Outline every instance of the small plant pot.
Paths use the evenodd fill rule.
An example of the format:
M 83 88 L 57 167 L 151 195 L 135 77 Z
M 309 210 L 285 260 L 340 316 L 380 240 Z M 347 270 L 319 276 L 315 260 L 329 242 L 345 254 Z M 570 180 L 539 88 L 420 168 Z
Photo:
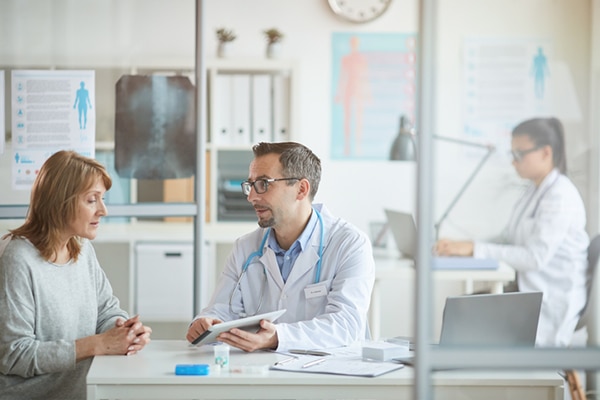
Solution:
M 267 45 L 266 52 L 266 57 L 270 59 L 275 59 L 280 58 L 281 54 L 281 43 L 275 42 L 277 43 L 271 43 Z
M 219 42 L 217 49 L 217 56 L 220 58 L 226 58 L 230 56 L 231 48 L 231 43 L 229 42 Z

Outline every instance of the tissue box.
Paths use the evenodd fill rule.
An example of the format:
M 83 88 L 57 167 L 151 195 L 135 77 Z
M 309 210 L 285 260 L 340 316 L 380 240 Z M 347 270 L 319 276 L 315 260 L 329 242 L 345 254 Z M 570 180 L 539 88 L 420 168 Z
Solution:
M 410 354 L 408 346 L 403 346 L 391 343 L 383 342 L 372 342 L 365 344 L 362 348 L 362 358 L 366 360 L 387 361 Z

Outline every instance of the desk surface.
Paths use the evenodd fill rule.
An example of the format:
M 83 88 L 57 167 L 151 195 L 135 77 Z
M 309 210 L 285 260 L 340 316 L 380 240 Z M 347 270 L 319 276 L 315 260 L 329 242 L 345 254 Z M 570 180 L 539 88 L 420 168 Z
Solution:
M 282 399 L 286 398 L 303 399 L 332 398 L 359 399 L 375 398 L 380 399 L 393 399 L 412 398 L 413 370 L 409 367 L 375 378 L 362 378 L 332 375 L 275 371 L 269 370 L 265 375 L 230 372 L 205 376 L 178 376 L 174 374 L 175 365 L 197 363 L 212 364 L 213 350 L 212 346 L 192 347 L 185 341 L 157 341 L 152 342 L 139 354 L 132 356 L 96 356 L 87 377 L 88 400 L 109 398 L 182 399 L 206 398 L 231 399 L 257 398 L 268 399 Z M 556 373 L 546 372 L 535 373 L 447 371 L 434 373 L 433 377 L 436 399 L 454 399 L 458 393 L 471 393 L 479 398 L 499 398 L 562 399 L 563 381 Z M 251 365 L 269 365 L 288 356 L 268 352 L 246 353 L 233 349 L 230 358 L 232 368 Z M 498 393 L 496 397 L 491 393 Z
M 469 279 L 476 281 L 505 282 L 509 282 L 515 279 L 515 270 L 503 262 L 500 262 L 498 269 L 475 269 L 453 270 L 436 270 L 432 271 L 432 275 L 435 279 L 463 281 Z M 416 273 L 413 261 L 409 259 L 391 256 L 376 254 L 375 256 L 376 272 L 379 279 L 392 278 L 410 278 L 416 276 Z

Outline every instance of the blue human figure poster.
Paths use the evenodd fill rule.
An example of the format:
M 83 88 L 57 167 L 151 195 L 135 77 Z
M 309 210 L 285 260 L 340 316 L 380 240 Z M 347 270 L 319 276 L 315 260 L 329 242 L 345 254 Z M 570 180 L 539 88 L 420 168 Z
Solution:
M 405 116 L 414 124 L 416 75 L 415 34 L 387 33 L 334 33 L 332 37 L 332 89 L 331 93 L 332 115 L 332 159 L 345 160 L 384 160 L 388 158 L 392 142 L 398 131 L 400 117 Z
M 544 97 L 545 91 L 545 82 L 548 77 L 549 73 L 548 63 L 546 55 L 545 55 L 542 47 L 538 47 L 538 52 L 533 56 L 532 70 L 532 74 L 534 78 L 535 85 L 534 86 L 535 94 L 536 98 L 541 99 Z
M 87 118 L 88 106 L 91 110 L 92 106 L 89 93 L 89 92 L 85 87 L 85 82 L 81 80 L 79 89 L 76 92 L 75 98 L 75 102 L 72 109 L 78 109 L 78 115 L 79 129 L 82 130 L 86 129 L 87 125 Z

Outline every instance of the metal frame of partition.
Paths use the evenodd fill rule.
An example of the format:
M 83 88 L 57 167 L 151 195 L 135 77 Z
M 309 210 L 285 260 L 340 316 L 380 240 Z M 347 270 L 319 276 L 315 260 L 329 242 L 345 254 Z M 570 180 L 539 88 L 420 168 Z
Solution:
M 198 208 L 197 204 L 191 203 L 142 203 L 138 204 L 110 204 L 110 214 L 106 217 L 175 217 L 194 216 L 198 214 Z M 28 209 L 28 205 L 7 205 L 5 206 L 0 206 L 0 219 L 16 219 L 25 218 Z
M 573 369 L 600 370 L 600 351 L 597 347 L 591 348 L 501 349 L 430 349 L 428 342 L 431 325 L 431 275 L 430 271 L 431 255 L 428 239 L 434 226 L 431 210 L 426 207 L 419 207 L 417 211 L 418 227 L 417 287 L 415 297 L 416 306 L 415 323 L 416 351 L 414 400 L 432 399 L 431 375 L 432 371 L 449 368 L 478 369 L 547 369 L 556 370 Z M 419 0 L 419 23 L 417 77 L 418 108 L 417 124 L 420 128 L 420 139 L 422 144 L 419 148 L 417 204 L 428 204 L 428 200 L 432 198 L 434 160 L 432 156 L 432 140 L 435 130 L 433 123 L 435 92 L 435 50 L 436 36 L 437 0 Z

